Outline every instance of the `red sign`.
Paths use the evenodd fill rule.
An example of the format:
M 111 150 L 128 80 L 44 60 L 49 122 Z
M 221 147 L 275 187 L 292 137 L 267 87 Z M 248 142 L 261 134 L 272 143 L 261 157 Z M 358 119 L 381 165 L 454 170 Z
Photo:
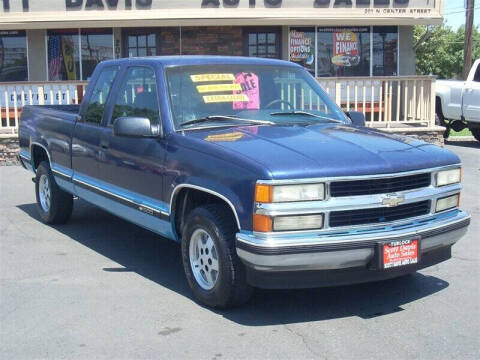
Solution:
M 349 67 L 358 65 L 360 62 L 360 55 L 358 37 L 354 32 L 349 30 L 334 32 L 333 35 L 334 39 L 333 44 L 333 52 L 332 63 L 338 66 L 345 66 Z
M 391 268 L 413 264 L 419 263 L 418 262 L 419 243 L 418 239 L 413 240 L 407 240 L 395 242 L 390 243 L 383 246 L 383 260 L 384 268 Z

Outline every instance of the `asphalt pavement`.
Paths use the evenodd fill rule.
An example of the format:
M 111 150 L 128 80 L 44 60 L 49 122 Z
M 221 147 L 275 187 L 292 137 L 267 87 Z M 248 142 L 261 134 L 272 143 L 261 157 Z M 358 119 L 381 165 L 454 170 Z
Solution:
M 342 287 L 291 291 L 258 290 L 250 303 L 243 307 L 226 311 L 215 311 L 198 305 L 193 299 L 183 274 L 179 246 L 77 199 L 71 221 L 66 225 L 50 227 L 41 223 L 36 211 L 32 175 L 18 166 L 0 167 L 0 359 L 256 359 L 480 359 L 480 147 L 474 142 L 451 142 L 446 147 L 457 153 L 464 163 L 463 178 L 462 207 L 472 214 L 472 223 L 466 237 L 453 247 L 453 259 L 410 276 L 384 282 Z

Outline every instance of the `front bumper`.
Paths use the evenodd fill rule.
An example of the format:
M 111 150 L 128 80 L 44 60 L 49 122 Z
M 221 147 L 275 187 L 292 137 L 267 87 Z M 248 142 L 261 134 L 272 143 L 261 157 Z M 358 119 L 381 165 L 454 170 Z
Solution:
M 414 271 L 422 266 L 422 262 L 426 263 L 424 255 L 429 254 L 441 249 L 448 249 L 464 235 L 470 222 L 470 216 L 462 211 L 456 210 L 450 213 L 398 225 L 372 228 L 354 232 L 337 234 L 333 233 L 302 234 L 286 236 L 263 238 L 253 233 L 238 233 L 236 237 L 237 253 L 249 271 L 272 274 L 281 273 L 287 277 L 289 272 L 346 270 L 351 269 L 363 269 L 367 270 L 372 267 L 376 250 L 379 244 L 397 240 L 420 238 L 420 244 L 421 260 L 417 267 L 410 267 Z M 439 258 L 438 262 L 446 260 L 444 256 Z M 341 283 L 349 283 L 345 280 Z

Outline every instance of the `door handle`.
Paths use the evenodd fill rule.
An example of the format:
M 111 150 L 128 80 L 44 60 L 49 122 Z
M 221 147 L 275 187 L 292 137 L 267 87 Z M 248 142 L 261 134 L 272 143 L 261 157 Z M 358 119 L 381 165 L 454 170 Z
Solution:
M 105 149 L 105 150 L 109 148 L 109 142 L 104 140 L 103 139 L 100 143 L 100 147 L 103 149 Z

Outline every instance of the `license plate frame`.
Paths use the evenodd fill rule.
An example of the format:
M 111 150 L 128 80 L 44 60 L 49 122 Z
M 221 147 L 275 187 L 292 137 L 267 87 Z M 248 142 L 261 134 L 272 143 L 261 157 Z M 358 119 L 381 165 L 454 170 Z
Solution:
M 421 258 L 421 237 L 414 237 L 410 239 L 394 240 L 379 244 L 378 249 L 379 268 L 383 270 L 390 270 L 399 269 L 417 266 L 420 262 Z

